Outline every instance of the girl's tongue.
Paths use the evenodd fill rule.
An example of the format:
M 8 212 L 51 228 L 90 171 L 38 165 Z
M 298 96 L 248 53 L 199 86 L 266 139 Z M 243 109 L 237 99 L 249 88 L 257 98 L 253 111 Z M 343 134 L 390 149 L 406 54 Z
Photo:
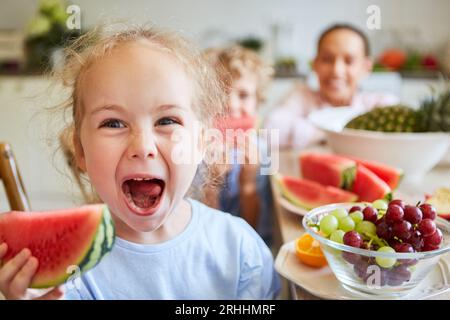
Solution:
M 125 194 L 129 200 L 132 200 L 135 205 L 140 208 L 146 209 L 152 207 L 156 203 L 159 196 L 161 195 L 162 191 L 161 181 L 156 179 L 148 180 L 136 180 L 132 179 L 128 180 L 124 183 L 124 190 Z

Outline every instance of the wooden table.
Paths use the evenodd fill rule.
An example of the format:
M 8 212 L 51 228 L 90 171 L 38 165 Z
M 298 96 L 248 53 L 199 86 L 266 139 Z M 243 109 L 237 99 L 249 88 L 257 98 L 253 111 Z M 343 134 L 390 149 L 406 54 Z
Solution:
M 274 213 L 275 217 L 274 222 L 275 227 L 274 238 L 274 245 L 277 253 L 282 244 L 293 241 L 301 235 L 304 231 L 301 222 L 300 216 L 285 209 L 280 205 L 279 200 L 281 196 L 276 187 L 273 175 L 271 180 L 274 200 Z M 423 200 L 424 193 L 430 193 L 439 187 L 446 187 L 450 188 L 450 164 L 443 164 L 437 166 L 425 176 L 420 183 L 411 184 L 406 181 L 402 182 L 399 187 L 397 192 L 408 199 L 415 199 L 415 201 Z M 299 176 L 299 171 L 298 152 L 292 151 L 281 151 L 279 159 L 279 172 L 284 175 Z M 284 278 L 283 283 L 283 292 L 293 299 L 314 300 L 319 298 Z M 450 292 L 436 297 L 434 299 L 450 299 Z M 326 151 L 327 147 L 315 147 L 310 151 Z

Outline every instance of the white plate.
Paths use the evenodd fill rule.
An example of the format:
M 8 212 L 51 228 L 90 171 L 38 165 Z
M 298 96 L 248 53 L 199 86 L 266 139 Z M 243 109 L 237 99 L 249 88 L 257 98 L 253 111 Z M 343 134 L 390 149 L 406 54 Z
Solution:
M 287 210 L 291 212 L 302 216 L 308 213 L 308 210 L 297 206 L 293 204 L 288 200 L 282 196 L 279 197 L 279 202 L 282 207 Z
M 340 299 L 344 300 L 353 299 L 373 299 L 373 296 L 365 295 L 357 295 L 343 288 L 329 267 L 324 267 L 319 269 L 310 267 L 300 262 L 295 253 L 295 240 L 283 245 L 280 249 L 275 261 L 275 268 L 282 276 L 314 295 L 321 298 L 328 299 Z M 443 294 L 450 291 L 450 255 L 445 255 L 421 283 L 407 296 L 403 299 L 429 299 L 435 297 L 438 299 L 450 299 L 450 293 Z

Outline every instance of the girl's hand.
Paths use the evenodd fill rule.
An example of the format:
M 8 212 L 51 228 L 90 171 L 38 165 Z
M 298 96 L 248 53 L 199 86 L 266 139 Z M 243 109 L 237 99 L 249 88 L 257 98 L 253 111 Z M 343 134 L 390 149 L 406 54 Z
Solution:
M 30 297 L 28 287 L 30 286 L 32 279 L 38 268 L 38 260 L 34 257 L 32 257 L 29 249 L 24 249 L 13 258 L 3 265 L 1 259 L 6 255 L 8 247 L 7 247 L 6 243 L 2 243 L 0 247 L 0 293 L 7 299 L 26 299 Z M 63 295 L 62 289 L 58 287 L 35 299 L 39 300 L 58 299 Z

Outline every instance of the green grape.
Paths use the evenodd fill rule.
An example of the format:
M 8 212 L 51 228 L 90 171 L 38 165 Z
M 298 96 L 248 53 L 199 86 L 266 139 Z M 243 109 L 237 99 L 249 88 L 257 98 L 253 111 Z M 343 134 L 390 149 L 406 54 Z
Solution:
M 320 221 L 320 225 L 319 223 L 320 229 L 320 231 L 324 233 L 327 238 L 333 231 L 337 230 L 338 226 L 338 219 L 333 215 L 325 215 Z
M 392 258 L 388 258 L 376 257 L 376 263 L 380 266 L 384 268 L 391 268 L 396 263 L 396 259 Z M 392 247 L 386 246 L 382 247 L 381 247 L 376 251 L 379 252 L 384 252 L 391 253 L 395 253 L 395 251 Z
M 342 230 L 336 230 L 331 234 L 330 239 L 331 240 L 335 242 L 343 244 L 343 238 L 345 234 L 346 233 Z
M 354 230 L 355 226 L 355 223 L 351 217 L 347 216 L 347 217 L 342 218 L 339 220 L 339 224 L 338 228 L 343 231 L 346 232 Z
M 355 223 L 356 224 L 360 223 L 361 222 L 364 220 L 364 216 L 362 212 L 360 211 L 355 211 L 353 212 L 349 215 Z
M 345 209 L 341 208 L 340 209 L 336 209 L 331 212 L 330 214 L 336 217 L 338 220 L 344 217 L 348 216 L 348 212 Z
M 369 221 L 362 221 L 356 225 L 356 231 L 362 235 L 365 236 L 372 237 L 376 236 L 376 228 L 375 224 Z
M 378 199 L 372 203 L 372 207 L 378 210 L 381 210 L 386 211 L 388 207 L 388 203 L 384 200 L 382 199 Z

